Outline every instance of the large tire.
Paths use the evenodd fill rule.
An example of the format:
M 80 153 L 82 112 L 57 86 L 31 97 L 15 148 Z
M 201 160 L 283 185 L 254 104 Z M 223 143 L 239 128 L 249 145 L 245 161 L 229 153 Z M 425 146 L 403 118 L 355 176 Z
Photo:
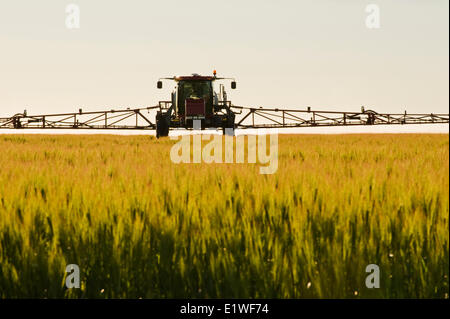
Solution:
M 227 124 L 222 127 L 223 131 L 223 135 L 227 135 L 226 133 L 226 129 L 232 129 L 232 134 L 229 136 L 234 136 L 235 134 L 235 117 L 234 113 L 231 113 L 231 117 L 230 115 L 228 118 Z
M 165 116 L 161 113 L 157 113 L 156 118 L 156 137 L 158 138 L 163 137 L 167 137 L 169 134 L 169 125 L 167 120 Z

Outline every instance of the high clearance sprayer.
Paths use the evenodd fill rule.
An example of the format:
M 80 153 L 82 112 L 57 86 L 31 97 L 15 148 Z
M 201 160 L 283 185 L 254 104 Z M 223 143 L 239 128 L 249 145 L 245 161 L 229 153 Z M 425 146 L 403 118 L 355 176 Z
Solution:
M 168 136 L 170 129 L 191 129 L 195 127 L 194 123 L 201 123 L 200 129 L 211 128 L 222 129 L 224 134 L 235 129 L 260 128 L 286 128 L 332 126 L 379 125 L 406 124 L 424 124 L 449 123 L 449 114 L 410 114 L 406 112 L 397 114 L 379 113 L 361 107 L 361 111 L 355 112 L 325 111 L 313 110 L 308 106 L 305 110 L 238 106 L 232 104 L 228 99 L 225 88 L 224 81 L 231 81 L 231 89 L 236 89 L 236 81 L 232 78 L 217 77 L 215 70 L 212 76 L 202 76 L 195 73 L 189 76 L 178 76 L 167 78 L 161 78 L 157 83 L 157 88 L 162 89 L 164 80 L 174 81 L 175 85 L 170 101 L 160 101 L 156 106 L 87 112 L 80 109 L 75 113 L 28 115 L 26 111 L 16 114 L 11 117 L 0 118 L 0 128 L 11 129 L 128 129 L 155 130 L 158 138 Z M 156 112 L 153 122 L 148 114 Z

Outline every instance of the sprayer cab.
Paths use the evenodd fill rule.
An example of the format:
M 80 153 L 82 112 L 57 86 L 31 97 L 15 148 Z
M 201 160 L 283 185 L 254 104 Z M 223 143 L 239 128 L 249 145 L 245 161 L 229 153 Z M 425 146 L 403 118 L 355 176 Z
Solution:
M 160 79 L 157 83 L 157 88 L 162 90 L 163 84 L 162 80 L 170 80 L 175 82 L 175 87 L 171 96 L 171 101 L 163 101 L 159 102 L 160 108 L 156 115 L 157 137 L 168 136 L 169 128 L 193 128 L 194 124 L 194 120 L 199 120 L 201 124 L 201 128 L 222 128 L 224 132 L 226 128 L 234 128 L 235 122 L 235 115 L 231 109 L 231 103 L 227 98 L 227 94 L 225 90 L 224 84 L 217 82 L 223 80 L 231 80 L 231 88 L 236 89 L 236 83 L 234 79 L 228 78 L 218 78 L 215 70 L 212 76 L 202 76 L 198 74 L 193 74 L 190 76 L 182 76 Z

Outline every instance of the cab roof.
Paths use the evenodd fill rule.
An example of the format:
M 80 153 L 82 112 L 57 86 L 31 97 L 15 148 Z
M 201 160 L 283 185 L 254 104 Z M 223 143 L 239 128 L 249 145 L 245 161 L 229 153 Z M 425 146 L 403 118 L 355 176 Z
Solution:
M 217 79 L 216 77 L 212 76 L 203 76 L 196 74 L 189 76 L 180 76 L 174 77 L 174 80 L 177 81 L 213 81 Z

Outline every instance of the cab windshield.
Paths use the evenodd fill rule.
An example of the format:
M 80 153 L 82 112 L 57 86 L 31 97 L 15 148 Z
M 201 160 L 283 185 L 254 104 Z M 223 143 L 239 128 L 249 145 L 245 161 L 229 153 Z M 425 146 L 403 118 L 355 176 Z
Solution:
M 211 82 L 209 81 L 181 81 L 179 84 L 180 95 L 183 97 L 183 101 L 188 98 L 193 98 L 195 99 L 204 98 L 206 102 L 211 95 Z

